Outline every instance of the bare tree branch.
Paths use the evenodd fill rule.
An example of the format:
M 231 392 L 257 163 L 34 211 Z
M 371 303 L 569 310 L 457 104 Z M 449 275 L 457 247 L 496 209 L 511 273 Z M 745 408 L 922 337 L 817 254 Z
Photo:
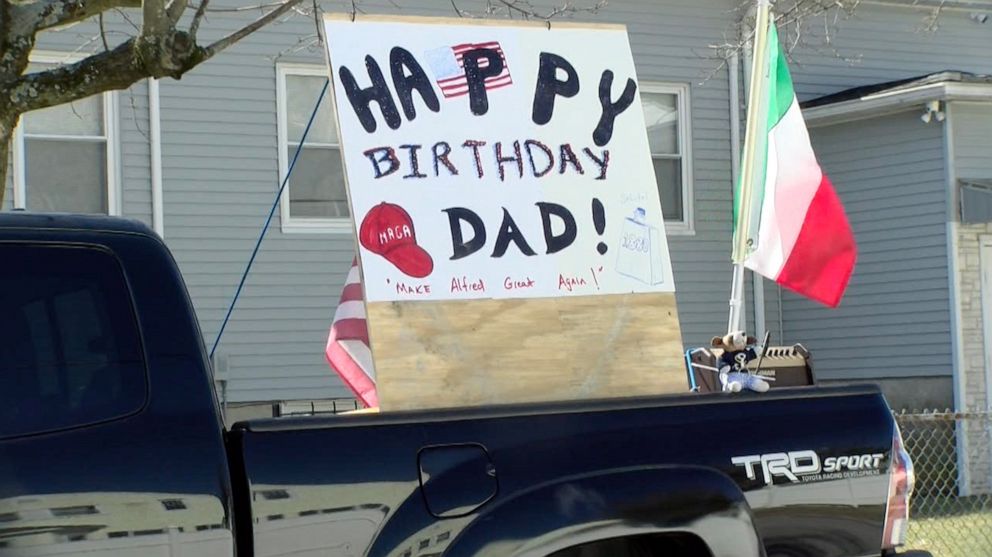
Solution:
M 140 32 L 141 28 L 131 17 L 124 9 L 116 8 L 118 9 L 113 10 L 137 32 Z
M 142 6 L 142 27 L 141 36 L 152 38 L 150 37 L 163 36 L 171 27 L 169 17 L 165 7 L 165 0 L 144 0 Z
M 133 8 L 142 6 L 142 0 L 32 0 L 11 3 L 12 10 L 11 17 L 13 26 L 27 26 L 34 32 L 66 25 L 84 20 L 110 9 L 117 8 Z
M 96 42 L 102 38 L 103 34 L 98 34 L 88 38 L 66 56 L 66 61 L 76 57 L 74 56 L 83 51 L 90 45 Z
M 188 4 L 188 0 L 171 0 L 166 9 L 167 14 L 170 21 L 174 26 L 177 23 L 183 14 Z
M 286 0 L 283 4 L 259 18 L 252 23 L 217 41 L 208 46 L 203 48 L 203 60 L 207 59 L 235 43 L 283 15 L 291 10 L 304 0 Z
M 268 2 L 270 3 L 257 4 L 249 6 L 227 7 L 218 7 L 204 8 L 204 13 L 236 13 L 250 11 L 255 11 L 267 9 L 276 8 L 282 5 L 283 1 Z M 209 3 L 209 0 L 207 0 L 203 3 Z M 196 8 L 199 10 L 200 6 Z
M 104 14 L 101 12 L 98 17 L 98 20 L 100 32 L 100 36 L 105 52 L 110 50 L 106 35 L 106 30 L 104 24 Z
M 935 33 L 939 28 L 939 21 L 942 11 L 946 4 L 946 0 L 941 0 L 939 5 L 935 6 L 923 20 L 919 26 L 918 31 L 929 34 Z
M 195 40 L 201 22 L 206 12 L 210 0 L 202 0 L 196 11 L 190 27 L 189 34 Z
M 146 68 L 138 62 L 133 53 L 138 39 L 132 38 L 111 50 L 94 54 L 77 63 L 59 66 L 44 71 L 23 75 L 8 91 L 10 106 L 16 114 L 65 103 L 80 99 L 108 90 L 124 89 L 145 76 Z
M 275 55 L 266 58 L 273 61 L 277 61 L 288 55 L 292 55 L 303 51 L 312 49 L 321 45 L 321 35 L 318 33 L 301 36 L 293 46 L 283 49 Z
M 572 14 L 580 12 L 585 12 L 594 13 L 603 7 L 607 4 L 607 0 L 600 0 L 591 6 L 577 7 L 570 0 L 566 0 L 560 5 L 553 7 L 550 11 L 544 12 L 539 11 L 531 5 L 529 1 L 525 0 L 494 0 L 499 4 L 503 6 L 509 14 L 515 13 L 526 19 L 534 18 L 544 20 L 549 20 L 567 14 Z
M 317 4 L 317 0 L 312 0 L 312 14 L 315 26 L 315 31 L 319 37 L 321 34 L 321 19 L 320 15 L 321 11 Z
M 131 117 L 134 124 L 135 128 L 141 136 L 147 140 L 150 138 L 145 131 L 141 127 L 137 113 L 137 109 L 134 90 L 130 89 L 128 92 L 129 102 L 131 113 Z

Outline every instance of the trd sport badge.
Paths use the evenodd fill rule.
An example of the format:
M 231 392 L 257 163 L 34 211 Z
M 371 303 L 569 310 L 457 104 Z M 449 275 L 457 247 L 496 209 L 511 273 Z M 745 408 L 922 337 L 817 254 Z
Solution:
M 761 480 L 766 485 L 774 485 L 777 479 L 785 479 L 792 483 L 819 481 L 875 475 L 880 474 L 884 454 L 880 453 L 833 456 L 822 459 L 815 451 L 809 450 L 796 451 L 732 457 L 731 461 L 735 466 L 743 467 L 748 480 Z

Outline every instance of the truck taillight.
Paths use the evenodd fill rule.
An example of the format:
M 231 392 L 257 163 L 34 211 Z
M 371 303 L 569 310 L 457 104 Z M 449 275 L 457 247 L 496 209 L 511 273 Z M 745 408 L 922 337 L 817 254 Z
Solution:
M 904 448 L 901 433 L 897 423 L 894 428 L 887 503 L 883 534 L 882 549 L 892 549 L 905 543 L 909 517 L 910 500 L 915 484 L 915 478 L 912 461 L 908 453 Z

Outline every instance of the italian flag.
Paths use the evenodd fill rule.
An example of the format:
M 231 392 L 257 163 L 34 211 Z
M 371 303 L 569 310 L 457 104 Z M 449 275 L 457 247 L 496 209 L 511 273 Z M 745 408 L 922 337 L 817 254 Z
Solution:
M 785 58 L 780 48 L 775 25 L 770 23 L 765 53 L 766 73 L 748 110 L 758 110 L 758 123 L 750 160 L 745 160 L 742 177 L 750 174 L 751 190 L 749 196 L 744 196 L 738 187 L 734 214 L 736 247 L 739 234 L 747 234 L 744 253 L 735 253 L 735 261 L 791 290 L 831 307 L 838 306 L 853 272 L 857 251 L 852 232 L 842 206 L 829 180 L 817 162 L 792 84 Z M 741 226 L 741 211 L 747 211 L 745 226 Z M 745 208 L 742 198 L 751 201 Z

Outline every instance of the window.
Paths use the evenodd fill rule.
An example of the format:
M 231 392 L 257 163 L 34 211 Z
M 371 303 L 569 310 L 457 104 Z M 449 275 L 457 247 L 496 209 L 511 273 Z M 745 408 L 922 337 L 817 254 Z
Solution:
M 659 190 L 663 213 L 669 231 L 692 232 L 692 217 L 691 170 L 689 150 L 688 86 L 673 86 L 641 83 L 641 96 L 651 153 Z
M 137 324 L 121 269 L 115 258 L 106 252 L 90 248 L 5 244 L 0 246 L 0 305 L 0 395 L 0 438 L 91 424 L 126 415 L 142 408 L 146 398 L 145 368 Z
M 113 93 L 105 93 L 70 103 L 29 112 L 23 116 L 14 136 L 14 206 L 32 211 L 119 214 L 116 191 L 116 119 L 115 98 Z M 27 71 L 39 71 L 55 62 L 66 63 L 65 57 L 42 56 L 41 61 L 33 61 Z
M 324 96 L 281 200 L 282 227 L 284 231 L 352 231 L 333 105 L 329 93 Z M 321 66 L 280 65 L 278 69 L 279 157 L 280 181 L 284 178 L 327 78 L 327 70 Z

